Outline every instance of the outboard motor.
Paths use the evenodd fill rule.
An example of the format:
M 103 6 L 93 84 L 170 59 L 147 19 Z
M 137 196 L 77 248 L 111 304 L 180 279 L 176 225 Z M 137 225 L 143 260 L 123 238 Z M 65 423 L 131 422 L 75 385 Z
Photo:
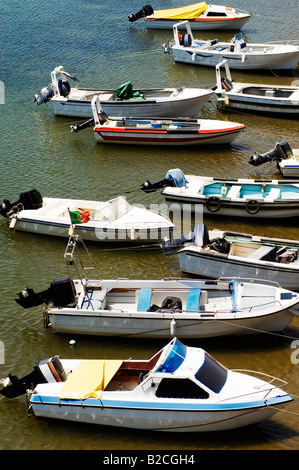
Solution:
M 33 389 L 38 383 L 47 383 L 62 382 L 66 380 L 67 376 L 61 363 L 58 357 L 54 356 L 52 358 L 38 362 L 30 373 L 21 378 L 10 374 L 5 378 L 0 380 L 0 385 L 3 387 L 0 393 L 7 398 L 14 398 L 22 395 L 26 393 L 28 389 Z
M 187 181 L 185 177 L 183 172 L 179 169 L 172 169 L 167 172 L 166 177 L 162 180 L 154 183 L 150 183 L 150 181 L 148 181 L 144 182 L 141 186 L 141 190 L 145 192 L 153 192 L 159 189 L 164 188 L 169 186 L 172 187 L 182 187 L 186 185 Z
M 286 140 L 281 140 L 283 141 L 278 142 L 273 150 L 269 151 L 264 154 L 260 154 L 256 153 L 250 158 L 249 163 L 254 166 L 258 166 L 262 164 L 270 161 L 274 161 L 279 162 L 283 159 L 285 159 L 289 158 L 293 156 L 293 152 L 290 146 Z
M 18 293 L 19 298 L 14 300 L 25 309 L 34 307 L 52 302 L 54 306 L 58 308 L 74 304 L 76 300 L 75 295 L 75 288 L 74 284 L 72 280 L 68 278 L 53 281 L 48 289 L 39 293 L 35 293 L 33 289 L 28 287 L 23 291 Z
M 25 191 L 20 194 L 20 198 L 12 204 L 9 200 L 5 199 L 0 207 L 0 213 L 4 218 L 8 217 L 8 213 L 15 210 L 17 212 L 24 209 L 27 210 L 33 210 L 41 208 L 43 205 L 43 200 L 41 194 L 35 189 Z
M 53 97 L 54 93 L 53 89 L 50 87 L 44 87 L 40 92 L 40 93 L 35 95 L 34 102 L 36 102 L 38 106 L 39 105 L 43 104 L 49 101 Z
M 164 253 L 176 252 L 179 249 L 187 245 L 197 246 L 202 247 L 207 245 L 210 243 L 208 230 L 205 224 L 201 224 L 193 226 L 191 231 L 187 237 L 182 237 L 175 240 L 171 234 L 170 239 L 164 239 L 162 243 L 161 247 Z
M 152 9 L 151 5 L 147 4 L 141 10 L 135 14 L 131 14 L 128 18 L 130 22 L 134 22 L 143 17 L 149 16 L 153 14 L 154 12 L 153 7 Z

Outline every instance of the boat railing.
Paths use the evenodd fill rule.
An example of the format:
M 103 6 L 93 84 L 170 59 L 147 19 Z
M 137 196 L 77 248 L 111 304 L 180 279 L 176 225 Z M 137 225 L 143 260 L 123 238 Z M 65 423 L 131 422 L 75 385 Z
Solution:
M 262 377 L 267 378 L 267 384 L 269 385 L 273 385 L 274 388 L 276 388 L 288 385 L 288 384 L 289 383 L 284 380 L 266 373 L 264 372 L 254 370 L 242 369 L 230 369 L 235 372 L 239 372 L 247 374 L 262 376 Z M 265 383 L 263 383 L 259 386 L 255 387 L 256 388 L 262 389 L 265 385 Z M 276 380 L 278 383 L 276 386 L 274 383 Z
M 254 283 L 268 285 L 276 287 L 281 287 L 279 283 L 276 281 L 269 280 L 265 279 L 252 278 L 234 277 L 222 277 L 217 279 L 219 280 L 217 281 L 225 281 L 236 280 L 240 282 L 246 282 L 252 284 Z

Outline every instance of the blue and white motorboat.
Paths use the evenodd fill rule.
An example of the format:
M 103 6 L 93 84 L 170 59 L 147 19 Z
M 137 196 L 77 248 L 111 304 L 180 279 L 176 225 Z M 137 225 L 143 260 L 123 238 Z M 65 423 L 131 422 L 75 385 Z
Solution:
M 293 400 L 291 396 L 281 389 L 282 382 L 275 384 L 276 378 L 266 375 L 262 379 L 252 375 L 251 371 L 231 370 L 226 368 L 201 348 L 188 347 L 175 338 L 149 360 L 120 360 L 60 359 L 56 357 L 37 363 L 31 373 L 21 378 L 9 375 L 2 380 L 2 395 L 11 398 L 27 393 L 28 410 L 37 417 L 49 418 L 143 430 L 171 432 L 191 432 L 222 431 L 254 424 L 267 420 Z
M 285 180 L 241 179 L 233 179 L 190 175 L 186 175 L 179 169 L 173 169 L 168 171 L 164 179 L 155 183 L 146 182 L 142 184 L 141 189 L 146 192 L 151 192 L 161 188 L 167 204 L 175 203 L 186 210 L 195 211 L 197 206 L 201 205 L 204 215 L 216 215 L 233 217 L 266 218 L 274 218 L 281 219 L 299 216 L 299 182 Z

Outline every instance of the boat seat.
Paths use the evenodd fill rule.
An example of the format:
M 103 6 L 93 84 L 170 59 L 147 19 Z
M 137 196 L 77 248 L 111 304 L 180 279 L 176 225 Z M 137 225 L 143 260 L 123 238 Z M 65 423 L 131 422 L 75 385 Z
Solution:
M 198 311 L 201 294 L 201 289 L 195 288 L 190 288 L 188 295 L 186 310 L 189 311 Z
M 299 192 L 295 192 L 289 191 L 291 192 L 284 192 L 283 195 L 283 199 L 293 199 L 298 200 L 299 194 Z
M 258 260 L 267 260 L 271 259 L 271 256 L 269 255 L 275 254 L 276 250 L 276 248 L 272 246 L 262 246 L 255 250 L 247 257 L 253 260 L 255 259 Z
M 227 194 L 227 198 L 235 198 L 240 197 L 240 192 L 242 188 L 242 186 L 238 185 L 233 185 L 230 189 Z
M 137 307 L 137 311 L 146 311 L 150 308 L 151 304 L 152 294 L 152 289 L 148 288 L 141 288 L 139 294 L 138 304 Z
M 265 200 L 274 200 L 279 198 L 280 196 L 281 189 L 279 188 L 271 188 L 270 192 L 269 193 L 265 198 Z
M 95 310 L 99 310 L 103 308 L 103 304 L 106 298 L 107 290 L 109 289 L 106 288 L 98 290 L 94 289 L 90 292 L 88 292 L 89 298 L 84 298 L 83 302 L 82 303 L 82 309 L 90 310 L 94 309 Z

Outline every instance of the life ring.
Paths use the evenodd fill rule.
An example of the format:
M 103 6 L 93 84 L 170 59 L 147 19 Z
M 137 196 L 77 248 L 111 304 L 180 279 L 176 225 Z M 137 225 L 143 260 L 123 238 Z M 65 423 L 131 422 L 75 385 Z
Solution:
M 211 212 L 216 212 L 220 209 L 221 205 L 221 199 L 215 196 L 212 196 L 208 198 L 206 205 L 207 209 Z
M 250 214 L 254 214 L 258 213 L 260 209 L 260 205 L 259 201 L 253 199 L 251 200 L 247 200 L 245 205 L 246 211 Z
M 77 216 L 81 223 L 87 223 L 90 219 L 90 212 L 88 211 L 80 211 L 78 215 L 79 216 Z

